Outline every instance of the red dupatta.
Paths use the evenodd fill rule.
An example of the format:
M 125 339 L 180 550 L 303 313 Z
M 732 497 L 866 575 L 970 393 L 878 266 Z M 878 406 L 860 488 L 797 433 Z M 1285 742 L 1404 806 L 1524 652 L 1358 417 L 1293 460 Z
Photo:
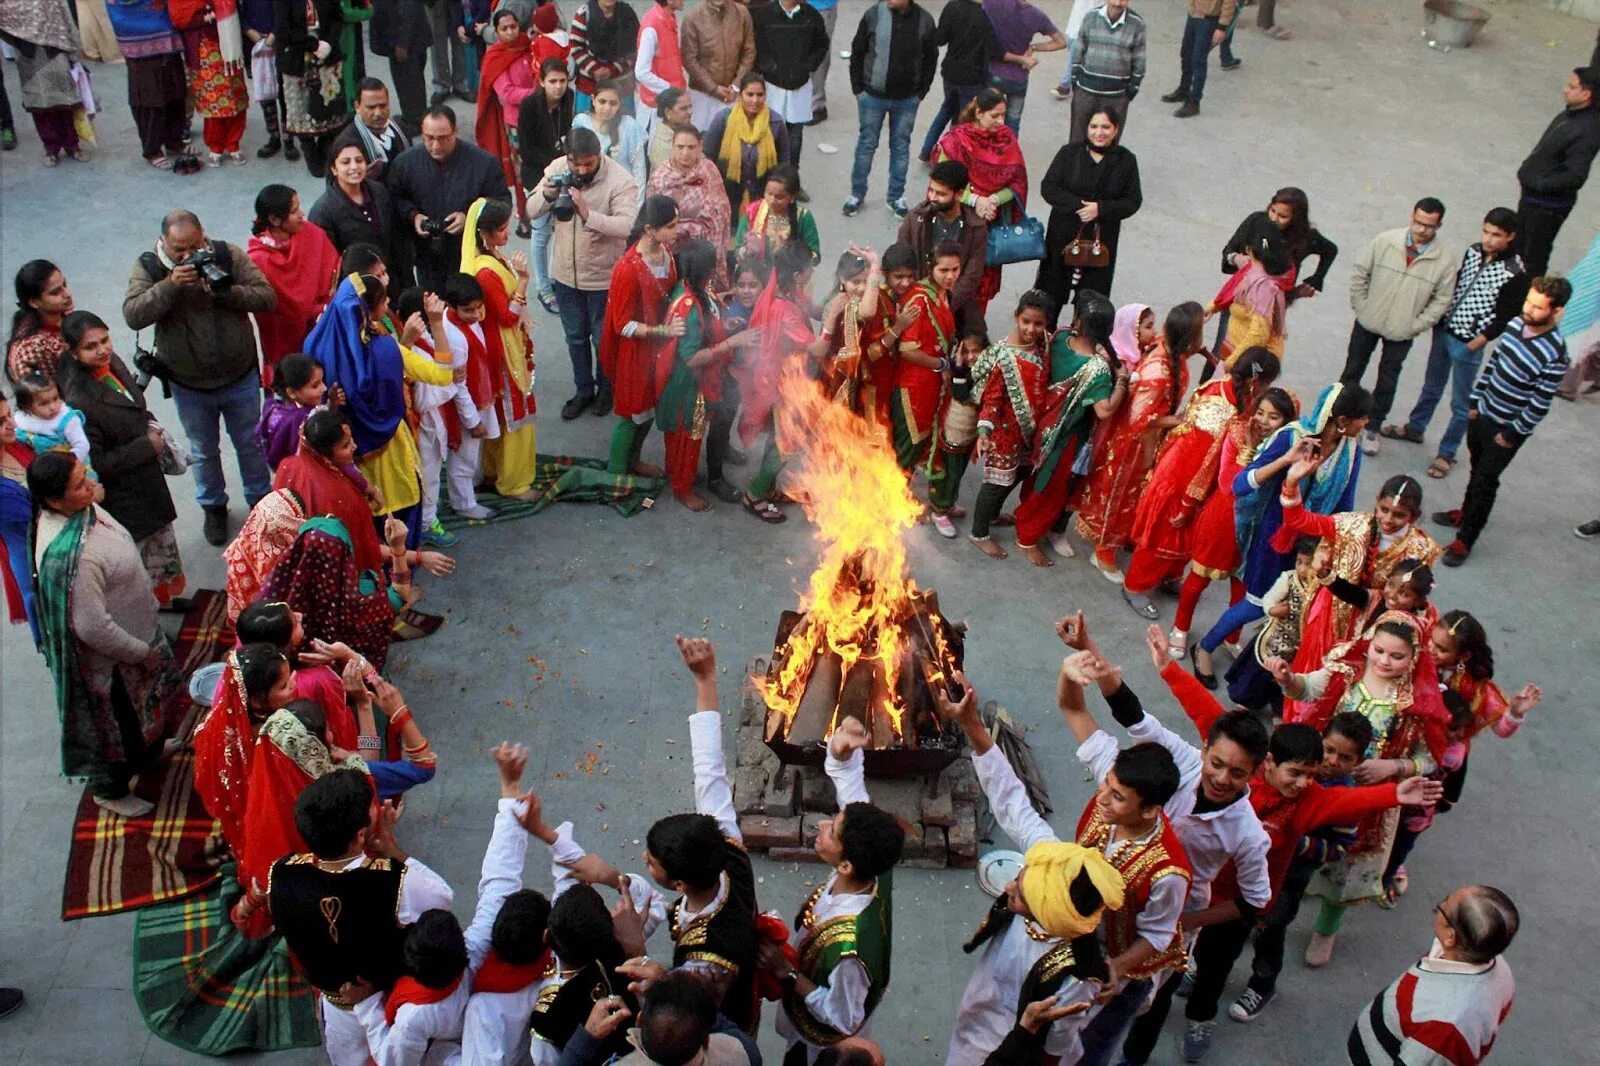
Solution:
M 760 343 L 754 355 L 743 354 L 730 370 L 739 384 L 742 405 L 739 426 L 741 440 L 748 445 L 766 428 L 778 399 L 779 385 L 786 365 L 795 352 L 808 346 L 816 339 L 807 319 L 790 297 L 779 292 L 774 272 L 752 310 L 750 328 L 760 330 Z
M 194 785 L 207 811 L 219 822 L 224 840 L 237 857 L 244 848 L 246 803 L 257 729 L 249 714 L 247 698 L 238 669 L 236 652 L 230 652 L 211 706 L 193 734 L 194 764 Z M 240 883 L 248 886 L 249 882 L 241 874 Z
M 532 40 L 524 33 L 520 33 L 510 44 L 497 41 L 486 50 L 480 65 L 475 140 L 478 146 L 495 154 L 500 163 L 508 185 L 520 186 L 520 178 L 512 165 L 510 140 L 500 100 L 494 88 L 495 82 L 517 62 L 531 62 Z
M 938 148 L 948 158 L 961 162 L 967 167 L 972 192 L 980 196 L 991 196 L 1006 188 L 1013 190 L 1019 211 L 1025 208 L 1028 190 L 1026 163 L 1015 133 L 1003 124 L 987 131 L 970 122 L 952 127 L 939 142 Z
M 303 350 L 304 341 L 330 298 L 340 263 L 340 254 L 322 228 L 306 221 L 290 239 L 280 242 L 265 233 L 251 236 L 246 252 L 272 285 L 277 297 L 274 310 L 253 312 L 260 334 L 264 367 L 263 386 L 271 388 L 274 369 L 285 355 Z
M 289 488 L 303 503 L 307 516 L 332 516 L 340 521 L 351 539 L 357 569 L 382 572 L 386 561 L 374 524 L 371 510 L 364 495 L 343 471 L 303 440 L 297 453 L 280 464 L 273 483 L 274 490 Z

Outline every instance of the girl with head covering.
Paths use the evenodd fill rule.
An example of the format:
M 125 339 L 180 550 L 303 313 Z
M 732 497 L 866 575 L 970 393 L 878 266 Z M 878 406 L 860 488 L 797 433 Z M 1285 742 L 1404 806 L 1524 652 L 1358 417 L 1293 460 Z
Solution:
M 504 498 L 537 501 L 543 493 L 533 488 L 536 462 L 536 441 L 533 346 L 526 329 L 526 298 L 531 274 L 526 254 L 519 251 L 507 258 L 503 251 L 510 238 L 510 207 L 502 200 L 477 199 L 468 211 L 462 245 L 461 272 L 475 277 L 484 293 L 483 330 L 494 400 L 486 416 L 490 432 L 483 449 L 485 471 L 493 474 L 495 491 Z
M 522 101 L 539 89 L 531 38 L 524 30 L 516 12 L 503 5 L 492 14 L 492 21 L 495 40 L 483 55 L 478 86 L 475 140 L 478 146 L 494 154 L 500 161 L 506 184 L 512 188 L 516 197 L 519 237 L 531 236 L 526 223 L 526 206 L 519 154 L 519 112 Z
M 1165 433 L 1182 422 L 1177 413 L 1188 383 L 1187 357 L 1202 345 L 1203 310 L 1194 302 L 1174 306 L 1167 317 L 1161 338 L 1146 351 L 1138 352 L 1138 362 L 1131 371 L 1128 403 L 1121 405 L 1098 437 L 1088 476 L 1079 492 L 1069 499 L 1068 508 L 1079 511 L 1076 527 L 1081 536 L 1097 547 L 1093 563 L 1107 579 L 1121 583 L 1122 576 L 1117 563 L 1117 551 L 1130 546 L 1139 495 Z M 1119 358 L 1125 362 L 1129 354 L 1118 351 Z
M 670 197 L 677 205 L 679 244 L 692 240 L 704 240 L 719 252 L 712 283 L 715 292 L 728 289 L 726 257 L 720 253 L 728 247 L 730 207 L 721 175 L 714 162 L 704 155 L 701 134 L 692 125 L 667 129 L 670 150 L 668 155 L 655 165 L 644 188 L 646 193 Z
M 1264 616 L 1262 599 L 1285 569 L 1293 565 L 1292 553 L 1275 548 L 1272 537 L 1283 524 L 1284 512 L 1279 492 L 1290 464 L 1314 452 L 1324 460 L 1303 490 L 1303 509 L 1325 515 L 1353 509 L 1355 486 L 1362 462 L 1357 440 L 1367 421 L 1372 395 L 1359 385 L 1346 386 L 1336 383 L 1325 387 L 1301 418 L 1278 429 L 1234 481 L 1236 534 L 1243 565 L 1244 598 L 1231 606 L 1191 652 L 1197 676 L 1203 681 L 1215 677 L 1210 656 L 1226 636 Z
M 380 669 L 386 660 L 392 623 L 400 603 L 396 603 L 380 571 L 358 565 L 355 543 L 348 527 L 335 516 L 314 517 L 303 523 L 291 548 L 278 559 L 261 592 L 266 600 L 286 603 L 300 615 L 308 638 L 347 645 Z
M 289 186 L 275 183 L 263 187 L 255 199 L 255 218 L 246 252 L 268 280 L 277 296 L 273 310 L 252 312 L 260 334 L 263 364 L 262 385 L 271 390 L 275 368 L 285 355 L 300 351 L 306 336 L 322 313 L 337 283 L 340 254 L 320 226 L 306 220 L 297 192 Z
M 1280 658 L 1265 663 L 1290 699 L 1304 702 L 1305 711 L 1286 710 L 1287 719 L 1304 721 L 1321 731 L 1337 713 L 1354 712 L 1370 721 L 1374 737 L 1354 775 L 1358 784 L 1373 784 L 1432 773 L 1444 751 L 1449 713 L 1443 706 L 1436 669 L 1426 637 L 1416 619 L 1400 612 L 1385 612 L 1361 639 L 1333 648 L 1321 670 L 1298 675 Z M 1376 901 L 1384 897 L 1382 880 L 1400 818 L 1399 808 L 1391 808 L 1362 820 L 1357 840 L 1343 859 L 1324 865 L 1307 892 L 1324 900 L 1305 958 L 1315 968 L 1329 962 L 1346 907 L 1351 903 Z
M 279 559 L 293 544 L 301 525 L 309 516 L 303 501 L 292 489 L 284 488 L 270 493 L 256 504 L 234 538 L 222 551 L 226 572 L 227 616 L 230 624 L 236 621 L 240 612 L 256 600 L 266 580 Z
M 82 97 L 70 71 L 74 59 L 82 50 L 77 24 L 67 0 L 8 0 L 0 6 L 0 37 L 15 50 L 23 107 L 30 113 L 44 149 L 44 165 L 55 167 L 62 152 L 79 161 L 88 161 L 88 153 L 81 147 L 74 121 L 74 110 L 82 106 Z

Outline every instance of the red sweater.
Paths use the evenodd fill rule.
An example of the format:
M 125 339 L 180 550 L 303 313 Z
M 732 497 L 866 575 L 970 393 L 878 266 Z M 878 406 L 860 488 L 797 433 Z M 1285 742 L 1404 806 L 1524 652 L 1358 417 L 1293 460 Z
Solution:
M 1399 805 L 1396 783 L 1347 788 L 1326 788 L 1313 780 L 1296 799 L 1287 798 L 1266 782 L 1259 767 L 1251 781 L 1250 801 L 1270 839 L 1267 861 L 1269 882 L 1274 893 L 1280 888 L 1300 839 L 1323 826 L 1356 822 L 1368 814 Z M 1224 713 L 1224 707 L 1187 671 L 1176 660 L 1165 667 L 1161 676 L 1205 742 L 1216 719 Z M 1234 867 L 1230 861 L 1213 883 L 1213 900 L 1223 900 L 1238 897 Z

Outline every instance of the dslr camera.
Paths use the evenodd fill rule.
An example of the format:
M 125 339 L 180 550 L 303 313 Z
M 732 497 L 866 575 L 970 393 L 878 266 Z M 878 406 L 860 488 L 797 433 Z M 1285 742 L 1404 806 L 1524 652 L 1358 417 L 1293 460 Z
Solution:
M 550 212 L 558 222 L 568 222 L 574 217 L 576 210 L 570 191 L 573 186 L 581 184 L 577 176 L 568 172 L 548 176 L 545 180 L 548 186 L 556 191 L 557 195 L 551 203 Z
M 196 270 L 208 289 L 215 295 L 226 293 L 231 287 L 234 281 L 231 271 L 231 261 L 218 255 L 215 246 L 208 244 L 196 250 L 182 264 L 190 266 Z
M 425 216 L 421 221 L 421 230 L 424 239 L 433 240 L 443 239 L 446 235 L 446 221 Z

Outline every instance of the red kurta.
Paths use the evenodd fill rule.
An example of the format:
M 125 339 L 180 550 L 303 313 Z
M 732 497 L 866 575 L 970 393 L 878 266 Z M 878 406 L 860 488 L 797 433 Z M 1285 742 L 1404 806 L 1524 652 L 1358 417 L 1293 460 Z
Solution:
M 602 368 L 613 389 L 613 406 L 616 414 L 626 419 L 653 410 L 656 401 L 655 368 L 657 354 L 664 344 L 674 343 L 671 338 L 623 336 L 623 328 L 630 320 L 655 327 L 662 324 L 667 295 L 677 286 L 676 270 L 669 254 L 667 275 L 657 278 L 635 244 L 621 257 L 613 271 L 599 355 Z
M 930 282 L 922 282 L 912 288 L 904 299 L 903 307 L 914 308 L 919 312 L 917 320 L 907 327 L 900 340 L 900 352 L 916 352 L 935 357 L 948 357 L 955 346 L 955 321 L 947 293 L 938 292 Z M 944 395 L 944 375 L 937 370 L 917 365 L 901 356 L 896 359 L 894 385 L 900 410 L 914 439 L 921 441 L 932 432 Z
M 988 424 L 989 456 L 986 466 L 1002 470 L 1016 469 L 1031 454 L 1037 425 L 1036 414 L 1043 402 L 1047 379 L 1042 353 L 1005 344 L 1006 351 L 995 364 L 982 388 L 978 417 L 980 426 Z
M 1206 500 L 1194 522 L 1190 545 L 1191 566 L 1194 573 L 1208 580 L 1220 580 L 1230 576 L 1241 566 L 1242 558 L 1238 547 L 1234 511 L 1233 481 L 1248 463 L 1253 451 L 1248 444 L 1248 420 L 1234 420 L 1224 433 L 1219 457 L 1215 489 Z
M 1181 360 L 1178 364 L 1178 376 L 1174 379 L 1163 341 L 1143 356 L 1130 380 L 1130 396 L 1113 416 L 1096 450 L 1088 477 L 1067 506 L 1079 512 L 1076 524 L 1079 533 L 1104 552 L 1131 545 L 1137 503 L 1161 440 L 1155 422 L 1173 413 L 1174 401 L 1187 389 L 1188 369 Z
M 1131 536 L 1135 547 L 1169 561 L 1188 560 L 1197 514 L 1215 489 L 1218 466 L 1227 429 L 1239 417 L 1231 378 L 1209 382 L 1196 391 L 1187 404 L 1182 422 L 1167 434 L 1144 490 L 1139 497 Z M 1181 517 L 1182 525 L 1173 524 Z
M 866 354 L 869 364 L 865 377 L 867 385 L 860 398 L 861 412 L 875 411 L 880 424 L 887 427 L 889 423 L 889 411 L 898 361 L 897 353 L 891 350 L 882 353 L 876 358 Z M 869 353 L 874 345 L 882 339 L 892 325 L 898 313 L 896 302 L 887 284 L 880 286 L 876 314 L 862 325 L 860 341 L 864 353 Z
M 536 412 L 535 396 L 531 390 L 524 394 L 511 379 L 502 329 L 515 329 L 523 335 L 523 357 L 528 375 L 534 373 L 533 346 L 527 336 L 521 317 L 511 309 L 510 298 L 501 275 L 491 268 L 478 270 L 476 277 L 483 291 L 485 312 L 482 320 L 492 391 L 499 410 L 502 431 Z M 478 402 L 478 393 L 473 391 L 474 402 Z M 469 390 L 473 380 L 469 369 Z

